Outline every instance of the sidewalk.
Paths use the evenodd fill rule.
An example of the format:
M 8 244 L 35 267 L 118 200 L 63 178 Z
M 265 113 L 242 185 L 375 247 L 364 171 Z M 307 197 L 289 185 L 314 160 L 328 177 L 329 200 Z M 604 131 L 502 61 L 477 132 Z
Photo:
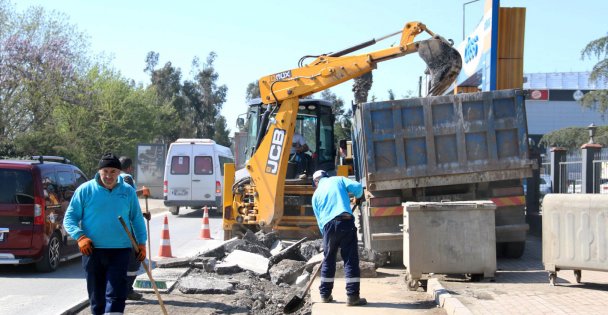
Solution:
M 548 278 L 548 272 L 544 270 L 542 259 L 542 246 L 540 237 L 528 236 L 525 253 L 521 259 L 498 259 L 498 269 L 494 282 L 485 281 L 479 282 L 467 282 L 456 279 L 441 279 L 440 284 L 474 314 L 506 314 L 510 315 L 521 314 L 608 314 L 608 272 L 587 271 L 583 269 L 581 283 L 577 284 L 572 270 L 564 270 L 557 273 L 557 286 L 550 286 Z

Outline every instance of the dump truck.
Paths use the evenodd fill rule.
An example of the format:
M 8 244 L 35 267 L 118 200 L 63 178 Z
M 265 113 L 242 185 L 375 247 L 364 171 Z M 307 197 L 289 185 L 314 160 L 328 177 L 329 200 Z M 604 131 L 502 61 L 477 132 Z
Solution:
M 479 200 L 492 200 L 497 206 L 495 218 L 497 250 L 499 256 L 518 258 L 523 254 L 528 226 L 525 220 L 525 199 L 521 180 L 532 175 L 533 163 L 528 156 L 528 139 L 523 90 L 501 90 L 477 93 L 437 96 L 358 104 L 355 108 L 353 126 L 353 156 L 356 179 L 362 182 L 366 191 L 365 201 L 360 206 L 363 235 L 365 247 L 376 251 L 390 253 L 391 259 L 399 261 L 402 256 L 403 234 L 398 223 L 403 221 L 403 203 L 409 201 L 428 202 Z

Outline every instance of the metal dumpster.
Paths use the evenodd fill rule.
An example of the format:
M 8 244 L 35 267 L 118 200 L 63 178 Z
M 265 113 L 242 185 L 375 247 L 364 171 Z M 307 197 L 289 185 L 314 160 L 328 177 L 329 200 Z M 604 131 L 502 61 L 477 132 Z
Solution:
M 405 279 L 410 290 L 416 290 L 421 283 L 424 288 L 427 281 L 421 277 L 430 273 L 451 274 L 470 274 L 474 280 L 484 277 L 494 277 L 496 270 L 495 215 L 496 205 L 490 201 L 463 201 L 459 202 L 407 202 L 403 204 L 404 209 L 403 238 L 403 262 L 407 270 Z
M 574 271 L 576 282 L 580 283 L 582 270 L 608 271 L 608 194 L 547 194 L 543 200 L 542 238 L 543 263 L 549 274 L 549 281 L 553 286 L 557 277 L 557 271 L 565 269 Z

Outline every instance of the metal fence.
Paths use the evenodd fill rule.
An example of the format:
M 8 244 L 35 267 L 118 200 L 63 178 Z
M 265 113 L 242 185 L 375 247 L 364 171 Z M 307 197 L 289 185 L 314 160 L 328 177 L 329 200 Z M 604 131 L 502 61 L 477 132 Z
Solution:
M 597 193 L 608 194 L 608 148 L 604 148 L 595 154 L 593 160 L 593 193 Z
M 567 155 L 565 161 L 559 163 L 560 180 L 559 191 L 561 193 L 582 193 L 582 160 L 580 152 L 572 152 Z

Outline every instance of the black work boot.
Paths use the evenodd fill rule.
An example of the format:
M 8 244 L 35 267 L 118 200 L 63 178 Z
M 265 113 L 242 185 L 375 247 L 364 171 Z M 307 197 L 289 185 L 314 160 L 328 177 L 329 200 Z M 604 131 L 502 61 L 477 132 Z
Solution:
M 334 301 L 332 295 L 327 296 L 329 297 L 325 297 L 321 296 L 321 299 L 323 303 L 330 303 Z
M 347 306 L 360 306 L 368 304 L 365 298 L 360 298 L 360 296 L 358 295 L 354 295 L 352 296 L 347 296 Z
M 131 291 L 127 296 L 127 300 L 133 300 L 138 301 L 136 300 L 141 300 L 143 296 L 142 294 L 134 291 Z

